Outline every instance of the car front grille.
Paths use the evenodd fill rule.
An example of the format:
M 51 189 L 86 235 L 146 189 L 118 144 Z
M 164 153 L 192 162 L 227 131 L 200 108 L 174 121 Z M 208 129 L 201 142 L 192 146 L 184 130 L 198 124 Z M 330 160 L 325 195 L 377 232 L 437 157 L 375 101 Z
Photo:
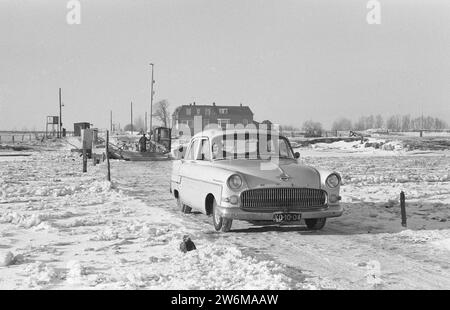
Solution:
M 324 208 L 326 205 L 327 195 L 325 191 L 320 189 L 298 188 L 291 187 L 289 188 L 262 188 L 247 190 L 241 193 L 240 199 L 241 201 L 241 208 L 247 211 L 287 211 L 311 209 Z

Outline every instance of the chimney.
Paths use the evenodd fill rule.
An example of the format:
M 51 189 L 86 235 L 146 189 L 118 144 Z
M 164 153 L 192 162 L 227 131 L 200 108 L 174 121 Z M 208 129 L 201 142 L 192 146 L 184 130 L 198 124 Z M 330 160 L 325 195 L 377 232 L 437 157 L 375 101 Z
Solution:
M 212 105 L 215 106 L 216 106 L 215 102 L 214 101 Z
M 195 107 L 196 104 L 194 100 L 193 104 Z
M 242 103 L 240 103 L 240 107 L 242 107 Z

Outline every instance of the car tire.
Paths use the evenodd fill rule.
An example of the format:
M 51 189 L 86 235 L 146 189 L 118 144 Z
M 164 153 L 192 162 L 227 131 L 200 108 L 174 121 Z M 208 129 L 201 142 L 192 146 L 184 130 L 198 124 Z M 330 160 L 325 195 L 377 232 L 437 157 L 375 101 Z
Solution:
M 178 197 L 177 200 L 177 204 L 178 208 L 181 212 L 186 214 L 191 212 L 192 208 L 188 206 L 184 204 L 183 204 L 180 197 Z
M 305 223 L 308 229 L 313 230 L 320 230 L 325 226 L 326 222 L 326 218 L 315 218 L 313 219 L 305 219 Z
M 232 219 L 230 219 L 224 218 L 217 213 L 217 209 L 216 207 L 217 205 L 215 201 L 214 200 L 213 210 L 212 214 L 214 227 L 216 231 L 227 232 L 229 232 L 231 229 L 232 223 Z

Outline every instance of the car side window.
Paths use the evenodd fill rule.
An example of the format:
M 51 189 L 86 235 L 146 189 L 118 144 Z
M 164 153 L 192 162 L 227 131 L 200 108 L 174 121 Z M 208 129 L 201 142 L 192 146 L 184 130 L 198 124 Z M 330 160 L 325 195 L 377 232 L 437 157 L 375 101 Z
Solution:
M 185 159 L 190 160 L 194 158 L 193 156 L 194 152 L 195 144 L 194 146 L 195 141 L 192 141 L 190 145 L 189 143 L 189 149 L 187 151 L 185 156 L 184 157 Z
M 189 156 L 190 155 L 190 151 L 192 147 L 193 142 L 191 142 L 187 147 L 183 158 L 187 160 L 190 159 Z
M 210 148 L 210 144 L 208 139 L 202 139 L 201 141 L 200 152 L 198 152 L 198 155 L 197 160 L 211 160 Z
M 286 142 L 282 139 L 280 139 L 279 150 L 279 155 L 282 157 L 290 157 L 289 154 L 290 156 L 289 148 Z
M 198 139 L 192 141 L 190 145 L 189 149 L 185 157 L 186 160 L 192 160 L 196 158 L 196 156 L 195 155 L 198 148 Z

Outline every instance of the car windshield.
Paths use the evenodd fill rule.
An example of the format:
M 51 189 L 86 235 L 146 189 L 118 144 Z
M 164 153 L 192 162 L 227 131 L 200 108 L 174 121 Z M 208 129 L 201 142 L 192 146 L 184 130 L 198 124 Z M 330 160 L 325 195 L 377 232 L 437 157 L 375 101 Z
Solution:
M 241 134 L 226 134 L 215 137 L 212 141 L 212 156 L 214 160 L 227 159 L 269 159 L 274 157 L 294 159 L 293 153 L 286 138 L 277 135 L 265 134 L 255 134 L 243 133 Z

